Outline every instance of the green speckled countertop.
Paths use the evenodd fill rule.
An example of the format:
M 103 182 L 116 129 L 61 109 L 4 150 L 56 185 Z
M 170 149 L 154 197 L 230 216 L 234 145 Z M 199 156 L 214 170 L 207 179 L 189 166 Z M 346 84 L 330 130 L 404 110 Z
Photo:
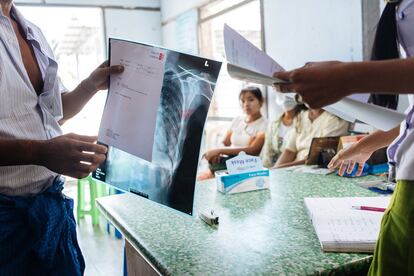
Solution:
M 273 170 L 270 176 L 270 190 L 265 190 L 229 195 L 224 195 L 216 191 L 215 180 L 197 182 L 194 209 L 196 214 L 201 210 L 214 209 L 220 220 L 220 225 L 216 228 L 208 226 L 196 216 L 192 217 L 131 194 L 115 195 L 98 199 L 98 205 L 105 216 L 109 218 L 135 248 L 139 248 L 142 254 L 163 274 L 182 275 L 244 275 L 248 274 L 267 275 L 294 275 L 351 274 L 368 268 L 371 261 L 371 255 L 365 254 L 323 253 L 303 203 L 303 197 L 367 196 L 379 195 L 356 185 L 355 180 L 331 175 L 325 176 L 297 173 L 281 170 Z

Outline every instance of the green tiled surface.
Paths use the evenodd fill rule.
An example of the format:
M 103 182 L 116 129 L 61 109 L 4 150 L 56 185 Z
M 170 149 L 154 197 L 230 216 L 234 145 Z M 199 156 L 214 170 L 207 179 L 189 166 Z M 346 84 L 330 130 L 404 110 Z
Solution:
M 161 273 L 176 275 L 244 275 L 248 274 L 265 275 L 351 274 L 369 267 L 372 255 L 364 254 L 323 253 L 303 203 L 303 197 L 362 196 L 376 196 L 377 194 L 357 186 L 354 179 L 342 178 L 335 175 L 323 176 L 288 172 L 283 170 L 273 170 L 270 176 L 270 190 L 257 191 L 231 195 L 224 195 L 216 191 L 215 181 L 211 180 L 197 183 L 195 199 L 195 215 L 200 210 L 208 210 L 213 209 L 220 218 L 220 225 L 216 228 L 208 226 L 196 216 L 191 217 L 131 194 L 117 195 L 98 199 L 98 204 L 104 213 L 123 233 L 128 240 L 146 256 Z

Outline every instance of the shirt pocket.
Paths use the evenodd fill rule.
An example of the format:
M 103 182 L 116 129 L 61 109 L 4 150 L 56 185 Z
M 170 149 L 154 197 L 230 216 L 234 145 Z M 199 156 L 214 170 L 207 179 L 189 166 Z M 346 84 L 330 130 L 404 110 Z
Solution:
M 62 105 L 61 95 L 56 85 L 55 84 L 54 89 L 50 90 L 52 91 L 47 91 L 43 92 L 40 96 L 40 104 L 42 108 L 43 109 L 53 116 L 56 120 L 60 120 L 63 116 Z

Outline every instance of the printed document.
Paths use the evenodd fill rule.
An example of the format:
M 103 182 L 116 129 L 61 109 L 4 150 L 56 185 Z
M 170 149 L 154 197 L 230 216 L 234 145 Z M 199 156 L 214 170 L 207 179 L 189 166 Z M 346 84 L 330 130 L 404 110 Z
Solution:
M 224 40 L 226 57 L 229 63 L 241 67 L 255 71 L 255 72 L 263 74 L 267 76 L 272 76 L 274 72 L 283 71 L 285 70 L 274 60 L 264 52 L 258 48 L 226 24 L 224 26 Z
M 379 233 L 383 212 L 359 210 L 353 209 L 353 206 L 366 206 L 386 208 L 389 204 L 390 196 L 382 197 L 349 197 L 327 198 L 305 198 L 304 201 L 313 225 L 323 250 L 329 252 L 373 252 Z
M 119 40 L 111 40 L 110 49 L 110 65 L 123 65 L 125 69 L 121 74 L 111 76 L 107 100 L 102 119 L 99 132 L 98 140 L 106 145 L 115 147 L 150 162 L 152 161 L 152 152 L 154 141 L 154 135 L 156 124 L 157 112 L 160 102 L 160 96 L 164 74 L 164 68 L 166 51 L 158 48 L 146 45 L 130 43 Z

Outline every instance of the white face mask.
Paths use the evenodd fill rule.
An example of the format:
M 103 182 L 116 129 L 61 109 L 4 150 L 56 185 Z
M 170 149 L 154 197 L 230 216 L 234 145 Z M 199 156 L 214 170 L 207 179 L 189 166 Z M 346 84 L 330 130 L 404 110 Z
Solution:
M 276 95 L 276 104 L 282 108 L 284 112 L 291 110 L 297 106 L 297 102 L 293 98 L 285 96 L 284 94 L 277 92 Z

